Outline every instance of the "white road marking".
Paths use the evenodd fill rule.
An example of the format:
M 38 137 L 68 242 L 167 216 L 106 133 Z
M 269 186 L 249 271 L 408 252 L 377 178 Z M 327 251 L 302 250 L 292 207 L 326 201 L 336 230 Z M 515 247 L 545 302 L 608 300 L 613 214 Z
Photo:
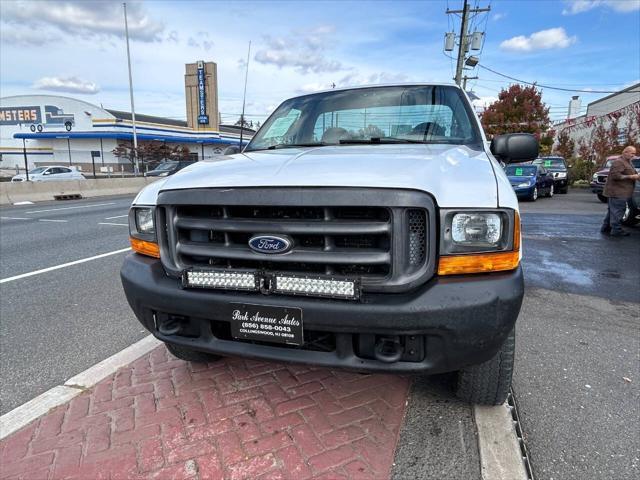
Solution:
M 117 223 L 105 222 L 99 222 L 98 225 L 109 225 L 124 226 L 128 226 L 128 224 Z
M 120 218 L 128 217 L 130 215 L 126 214 L 124 215 L 114 216 L 105 218 L 105 220 L 110 220 Z
M 59 211 L 72 209 L 89 208 L 101 206 L 116 205 L 115 201 L 110 203 L 93 204 L 69 207 L 64 207 L 51 209 L 37 210 L 33 210 L 24 212 L 30 214 L 37 213 L 41 213 L 55 211 Z
M 63 385 L 56 386 L 0 417 L 0 441 L 48 412 L 53 408 L 66 403 L 86 389 L 92 387 L 101 380 L 114 373 L 120 368 L 129 364 L 161 345 L 163 343 L 150 335 L 119 352 L 71 378 Z
M 0 219 L 5 220 L 32 220 L 32 218 L 14 217 L 0 217 Z
M 67 223 L 68 221 L 69 220 L 49 219 L 40 219 L 37 221 L 44 222 L 48 222 L 63 223 Z
M 2 279 L 0 279 L 0 284 L 5 283 L 24 278 L 36 275 L 79 264 L 117 254 L 131 250 L 131 246 L 126 248 L 122 249 L 86 258 L 43 269 L 30 272 Z

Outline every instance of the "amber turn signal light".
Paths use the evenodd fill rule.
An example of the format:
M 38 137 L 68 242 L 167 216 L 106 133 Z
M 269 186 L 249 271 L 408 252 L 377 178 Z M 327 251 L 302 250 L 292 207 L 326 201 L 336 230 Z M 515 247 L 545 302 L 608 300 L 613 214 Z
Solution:
M 130 243 L 133 251 L 144 255 L 156 258 L 160 258 L 160 252 L 159 247 L 157 243 L 153 242 L 146 241 L 130 237 Z
M 518 265 L 520 260 L 519 251 L 503 252 L 447 256 L 440 257 L 438 268 L 438 275 L 444 275 L 470 274 L 514 270 Z

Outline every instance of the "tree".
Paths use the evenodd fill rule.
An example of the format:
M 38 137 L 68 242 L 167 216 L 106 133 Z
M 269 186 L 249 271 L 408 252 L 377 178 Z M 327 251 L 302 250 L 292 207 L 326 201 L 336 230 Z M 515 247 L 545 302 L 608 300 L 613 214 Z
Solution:
M 481 120 L 486 133 L 492 135 L 520 132 L 536 134 L 539 139 L 549 126 L 549 109 L 542 100 L 540 91 L 534 86 L 526 86 L 515 84 L 499 93 L 497 101 L 488 106 L 482 114 Z
M 539 145 L 539 151 L 541 156 L 546 156 L 551 154 L 553 143 L 553 135 L 549 134 L 545 134 L 540 138 Z
M 570 136 L 567 130 L 565 129 L 559 132 L 558 139 L 558 143 L 553 151 L 559 155 L 566 159 L 568 159 L 574 156 L 575 146 L 575 142 Z
M 582 138 L 578 141 L 578 155 L 581 159 L 586 161 L 590 159 L 592 150 L 590 142 L 585 140 L 586 139 Z
M 247 121 L 245 117 L 241 115 L 234 125 L 239 126 L 241 126 L 245 128 L 251 128 L 251 124 Z
M 595 155 L 595 164 L 600 167 L 605 161 L 607 155 L 611 149 L 611 142 L 609 136 L 608 128 L 605 128 L 603 120 L 601 118 L 591 135 L 591 147 L 592 151 Z
M 171 150 L 169 157 L 171 160 L 175 160 L 179 161 L 184 160 L 189 160 L 191 152 L 188 147 L 184 145 L 179 144 L 174 146 Z
M 636 147 L 637 151 L 640 151 L 640 108 L 636 111 L 630 113 L 627 119 L 625 140 L 624 142 L 626 147 L 630 145 Z

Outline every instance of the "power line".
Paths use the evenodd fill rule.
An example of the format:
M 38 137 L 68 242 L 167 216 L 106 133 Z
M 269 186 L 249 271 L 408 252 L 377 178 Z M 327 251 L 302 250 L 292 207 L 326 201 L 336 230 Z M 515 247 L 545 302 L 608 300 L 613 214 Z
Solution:
M 539 87 L 549 89 L 562 91 L 583 93 L 598 94 L 606 94 L 619 93 L 620 90 L 607 91 L 603 90 L 593 90 L 573 89 L 558 87 L 551 86 L 538 83 L 525 81 L 505 74 L 499 72 L 481 64 L 478 64 L 479 67 L 491 72 L 502 77 L 507 78 L 516 82 Z M 640 90 L 632 90 L 633 93 L 640 92 Z

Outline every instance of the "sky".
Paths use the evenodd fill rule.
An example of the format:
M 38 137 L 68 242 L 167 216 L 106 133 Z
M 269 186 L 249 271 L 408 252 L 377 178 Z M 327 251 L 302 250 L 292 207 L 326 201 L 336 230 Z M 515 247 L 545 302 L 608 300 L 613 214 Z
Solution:
M 292 96 L 330 88 L 356 85 L 401 82 L 453 82 L 456 52 L 444 52 L 444 33 L 460 30 L 460 18 L 444 11 L 461 9 L 462 0 L 400 1 L 170 1 L 148 0 L 127 2 L 136 112 L 185 120 L 184 64 L 202 60 L 218 63 L 220 111 L 224 122 L 234 122 L 241 112 L 245 71 L 249 42 L 251 47 L 245 112 L 249 120 L 262 121 L 280 102 Z M 479 97 L 478 106 L 489 104 L 512 81 L 482 67 L 518 79 L 552 87 L 593 91 L 614 91 L 640 82 L 640 0 L 468 0 L 473 7 L 490 7 L 492 11 L 473 16 L 470 31 L 485 31 L 483 50 L 476 52 L 481 66 L 464 73 L 480 78 L 469 81 L 467 88 Z M 91 1 L 34 1 L 0 0 L 0 95 L 56 94 L 74 97 L 111 109 L 130 110 L 122 2 L 109 0 Z M 584 111 L 588 103 L 608 93 L 569 92 L 543 88 L 543 99 L 551 109 L 552 120 L 564 119 L 571 95 L 581 96 Z

